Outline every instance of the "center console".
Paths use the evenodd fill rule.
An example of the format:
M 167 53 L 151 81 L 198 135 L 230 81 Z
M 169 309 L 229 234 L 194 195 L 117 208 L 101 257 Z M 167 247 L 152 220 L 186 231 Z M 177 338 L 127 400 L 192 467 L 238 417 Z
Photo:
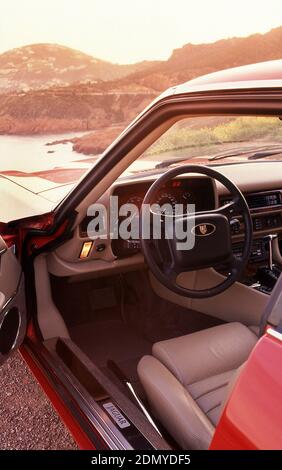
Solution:
M 282 190 L 273 190 L 256 193 L 250 193 L 245 195 L 251 214 L 253 226 L 253 243 L 250 255 L 249 264 L 244 276 L 241 282 L 258 290 L 267 294 L 270 294 L 282 270 L 282 263 L 276 263 L 275 256 L 275 251 L 279 250 L 278 235 L 282 233 Z M 234 255 L 239 257 L 243 254 L 244 234 L 244 227 L 241 216 L 237 215 L 234 219 L 231 226 L 232 232 L 232 246 Z M 224 196 L 220 198 L 220 205 L 226 204 L 230 199 Z M 282 258 L 279 252 L 279 258 Z
M 252 248 L 251 251 L 249 261 L 250 264 L 262 264 L 267 262 L 269 256 L 267 244 L 262 240 L 264 239 L 262 239 L 253 240 Z M 240 258 L 243 254 L 244 243 L 243 242 L 233 243 L 232 247 L 234 255 Z
M 282 271 L 282 266 L 275 264 L 274 255 L 274 241 L 278 238 L 277 234 L 270 234 L 260 239 L 254 240 L 252 248 L 248 267 L 242 282 L 246 285 L 266 294 L 270 294 L 276 283 Z M 234 255 L 239 257 L 242 256 L 243 250 L 243 243 L 233 244 L 233 251 Z

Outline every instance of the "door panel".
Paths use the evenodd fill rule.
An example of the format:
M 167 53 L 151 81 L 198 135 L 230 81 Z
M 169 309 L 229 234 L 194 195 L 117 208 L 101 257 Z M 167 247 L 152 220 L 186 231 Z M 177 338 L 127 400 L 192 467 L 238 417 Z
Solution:
M 0 365 L 11 355 L 13 351 L 19 347 L 23 340 L 25 335 L 27 322 L 26 317 L 25 290 L 23 273 L 19 262 L 16 257 L 12 248 L 9 249 L 0 235 Z

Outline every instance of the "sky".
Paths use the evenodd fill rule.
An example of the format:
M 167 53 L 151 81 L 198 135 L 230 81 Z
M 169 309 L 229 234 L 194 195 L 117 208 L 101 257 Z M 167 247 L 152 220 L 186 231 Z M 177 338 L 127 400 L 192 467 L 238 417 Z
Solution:
M 117 63 L 132 63 L 144 60 L 166 60 L 174 50 L 190 42 L 195 43 L 212 42 L 219 39 L 237 36 L 246 36 L 258 32 L 263 33 L 282 24 L 282 0 L 82 0 L 0 0 L 1 15 L 0 20 L 0 53 L 13 48 L 35 43 L 56 43 L 75 48 L 101 59 Z

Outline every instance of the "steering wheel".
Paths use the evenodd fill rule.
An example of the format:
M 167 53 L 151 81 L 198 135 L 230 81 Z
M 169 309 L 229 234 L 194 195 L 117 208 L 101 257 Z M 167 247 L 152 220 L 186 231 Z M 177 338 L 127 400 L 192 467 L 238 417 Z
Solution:
M 151 185 L 144 198 L 140 213 L 141 229 L 143 235 L 143 219 L 146 206 L 150 205 L 150 235 L 146 237 L 140 235 L 141 246 L 147 265 L 158 281 L 172 291 L 185 297 L 202 299 L 217 295 L 227 289 L 240 278 L 247 264 L 252 246 L 252 222 L 248 205 L 243 195 L 237 186 L 221 173 L 209 167 L 196 165 L 184 165 L 172 169 L 163 174 Z M 169 181 L 177 176 L 188 173 L 204 175 L 216 180 L 226 187 L 231 196 L 231 201 L 216 209 L 202 212 L 175 214 L 171 214 L 173 222 L 173 230 L 170 229 L 170 237 L 163 236 L 159 239 L 153 239 L 152 234 L 152 221 L 156 214 L 152 209 L 161 188 Z M 228 272 L 227 277 L 219 284 L 213 287 L 201 290 L 190 289 L 177 285 L 177 277 L 184 272 L 208 268 L 218 268 L 224 266 Z M 236 215 L 241 215 L 244 223 L 244 241 L 242 257 L 235 256 L 232 251 L 231 232 L 232 219 Z M 193 236 L 194 245 L 187 249 L 179 249 L 179 239 L 175 234 L 180 233 L 176 229 L 179 224 L 186 227 Z M 159 212 L 160 225 L 164 228 L 166 213 Z

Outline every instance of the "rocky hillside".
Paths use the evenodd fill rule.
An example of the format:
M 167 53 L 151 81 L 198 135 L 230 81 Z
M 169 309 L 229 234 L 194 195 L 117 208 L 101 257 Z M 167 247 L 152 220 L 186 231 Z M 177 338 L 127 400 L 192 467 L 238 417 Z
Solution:
M 69 131 L 79 131 L 104 128 L 111 126 L 121 125 L 133 119 L 155 97 L 155 93 L 143 92 L 122 92 L 106 93 L 92 92 L 82 93 L 79 86 L 78 89 L 64 90 L 51 90 L 14 94 L 0 94 L 0 134 L 24 134 L 47 133 L 61 133 Z
M 75 82 L 102 81 L 114 80 L 132 73 L 143 70 L 151 66 L 150 62 L 145 61 L 138 64 L 128 65 L 119 65 L 100 60 L 76 50 L 56 44 L 36 44 L 14 49 L 6 52 L 0 55 L 0 92 L 15 91 L 28 91 L 32 89 L 41 89 L 61 85 L 65 86 L 73 84 Z

